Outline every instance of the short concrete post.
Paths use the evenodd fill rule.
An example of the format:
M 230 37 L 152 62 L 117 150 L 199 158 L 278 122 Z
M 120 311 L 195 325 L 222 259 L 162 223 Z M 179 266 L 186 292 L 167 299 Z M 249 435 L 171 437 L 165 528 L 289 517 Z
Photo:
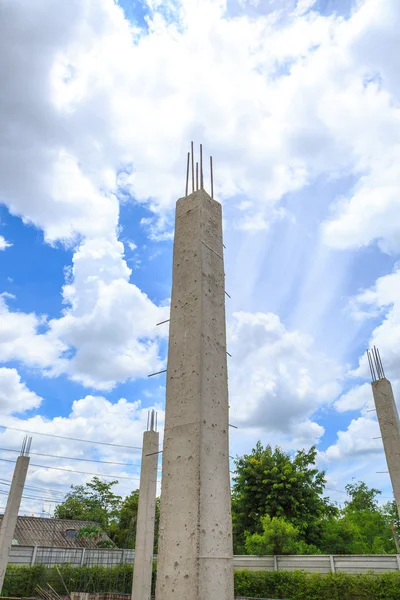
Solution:
M 82 548 L 81 555 L 80 564 L 81 568 L 84 564 L 86 551 L 86 549 L 85 548 Z
M 399 572 L 400 570 L 400 555 L 398 554 L 396 554 L 397 565 Z
M 330 564 L 331 572 L 334 573 L 336 572 L 335 562 L 334 560 L 334 556 L 332 555 L 329 556 L 330 562 Z
M 276 555 L 273 556 L 274 562 L 274 571 L 277 572 L 278 570 L 278 559 Z
M 35 564 L 37 553 L 38 547 L 36 544 L 33 548 L 33 551 L 30 565 L 32 568 Z
M 155 516 L 158 459 L 159 455 L 159 434 L 155 429 L 155 412 L 152 411 L 150 419 L 150 429 L 144 433 L 142 455 L 138 511 L 135 547 L 135 556 L 133 569 L 132 600 L 150 600 L 151 596 L 152 571 L 154 542 Z M 125 559 L 125 550 L 123 556 Z
M 1 593 L 3 585 L 11 547 L 16 525 L 28 468 L 30 460 L 28 454 L 32 438 L 25 438 L 24 441 L 21 454 L 17 460 L 9 493 L 7 503 L 0 530 L 0 593 Z

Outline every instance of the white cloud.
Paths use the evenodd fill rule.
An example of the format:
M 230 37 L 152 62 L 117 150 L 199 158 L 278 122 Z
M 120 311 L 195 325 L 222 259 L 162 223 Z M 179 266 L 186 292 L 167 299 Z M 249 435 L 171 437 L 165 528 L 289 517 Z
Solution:
M 277 432 L 297 440 L 296 444 L 310 445 L 318 440 L 324 434 L 324 428 L 310 419 L 317 409 L 331 403 L 340 391 L 339 379 L 341 372 L 339 365 L 316 351 L 311 338 L 297 331 L 288 331 L 276 315 L 271 314 L 238 312 L 234 314 L 234 319 L 228 330 L 228 349 L 232 356 L 229 363 L 229 376 L 231 420 L 243 427 L 262 427 L 264 431 Z
M 5 300 L 11 296 L 8 294 L 0 294 L 0 361 L 5 362 L 16 360 L 22 361 L 28 365 L 46 369 L 56 362 L 58 357 L 66 348 L 62 343 L 51 334 L 51 332 L 41 333 L 39 331 L 46 323 L 46 318 L 37 316 L 33 313 L 13 312 L 9 310 Z
M 0 251 L 4 250 L 7 248 L 12 246 L 12 244 L 8 242 L 7 241 L 4 237 L 0 235 Z
M 164 319 L 168 311 L 166 307 L 159 308 L 135 285 L 129 282 L 131 272 L 123 257 L 123 244 L 115 239 L 90 239 L 83 243 L 74 255 L 71 282 L 64 287 L 63 296 L 67 307 L 62 318 L 50 321 L 49 326 L 54 335 L 75 352 L 71 358 L 61 360 L 57 368 L 68 373 L 71 378 L 85 385 L 100 389 L 109 389 L 118 382 L 145 376 L 161 367 L 157 337 L 168 333 L 164 331 L 157 331 L 156 323 Z
M 335 407 L 338 412 L 342 412 L 365 409 L 367 407 L 372 409 L 372 393 L 371 386 L 368 382 L 361 385 L 357 385 L 341 396 L 334 404 Z
M 372 313 L 372 317 L 378 314 L 384 315 L 382 321 L 373 330 L 370 339 L 370 347 L 375 346 L 379 349 L 386 374 L 395 382 L 399 380 L 400 354 L 400 269 L 396 267 L 393 272 L 378 278 L 374 286 L 359 293 L 352 301 L 352 307 L 357 312 Z M 360 359 L 359 367 L 353 373 L 358 376 L 369 377 L 369 369 L 365 353 Z
M 353 136 L 353 172 L 360 176 L 352 191 L 338 202 L 332 220 L 325 225 L 326 242 L 337 248 L 358 248 L 377 240 L 383 251 L 393 253 L 400 251 L 400 201 L 398 190 L 400 179 L 398 167 L 400 156 L 400 112 L 398 103 L 400 89 L 398 76 L 400 47 L 397 33 L 400 22 L 400 6 L 398 2 L 386 0 L 381 3 L 378 12 L 374 1 L 364 1 L 347 26 L 343 27 L 344 39 L 351 59 L 357 67 L 360 76 L 364 77 L 364 90 L 356 92 L 347 101 L 348 111 L 346 122 L 349 134 Z M 359 108 L 354 104 L 357 94 L 363 100 Z M 351 121 L 347 119 L 352 115 Z
M 324 454 L 327 460 L 340 460 L 352 458 L 358 455 L 362 456 L 368 453 L 374 454 L 383 452 L 382 440 L 373 438 L 379 438 L 380 434 L 379 425 L 377 420 L 364 417 L 360 417 L 351 421 L 346 431 L 338 431 L 337 436 L 337 442 L 329 447 Z
M 324 17 L 313 11 L 303 14 L 312 2 L 299 3 L 295 12 L 277 26 L 276 15 L 225 18 L 225 3 L 205 1 L 200 8 L 189 0 L 176 4 L 177 23 L 169 23 L 162 17 L 162 6 L 154 5 L 148 22 L 149 34 L 141 33 L 124 19 L 122 11 L 112 0 L 84 1 L 60 9 L 49 2 L 39 6 L 18 1 L 8 6 L 1 39 L 6 49 L 12 47 L 2 80 L 7 81 L 8 99 L 1 130 L 5 140 L 0 181 L 1 196 L 13 212 L 43 228 L 48 241 L 78 235 L 101 236 L 118 220 L 118 205 L 114 194 L 127 189 L 156 211 L 172 207 L 172 201 L 184 191 L 185 150 L 191 137 L 202 138 L 207 148 L 216 154 L 216 191 L 222 198 L 244 193 L 260 206 L 260 223 L 285 193 L 301 188 L 322 173 L 334 176 L 351 172 L 374 180 L 371 184 L 384 205 L 393 203 L 387 186 L 382 184 L 392 172 L 390 188 L 396 187 L 395 154 L 398 113 L 392 102 L 394 69 L 386 66 L 381 87 L 362 84 L 370 68 L 360 48 L 368 47 L 368 38 L 391 48 L 384 56 L 397 56 L 398 42 L 393 24 L 399 15 L 396 1 L 384 0 L 376 18 L 373 1 L 366 0 L 347 22 L 338 17 Z M 384 59 L 370 52 L 376 71 Z M 24 177 L 15 176 L 24 164 Z
M 71 440 L 32 434 L 33 440 L 31 448 L 31 464 L 28 471 L 27 485 L 53 489 L 66 493 L 71 485 L 77 485 L 91 480 L 94 475 L 82 475 L 73 471 L 80 471 L 109 476 L 105 481 L 121 478 L 115 492 L 125 495 L 139 487 L 141 452 L 143 433 L 146 429 L 148 409 L 153 408 L 157 409 L 159 429 L 163 427 L 164 413 L 157 404 L 145 409 L 139 400 L 130 402 L 123 398 L 113 403 L 100 396 L 89 395 L 73 402 L 71 412 L 68 416 L 49 419 L 37 416 L 24 420 L 8 417 L 2 424 L 13 428 L 59 436 L 97 441 L 111 444 L 110 446 L 91 444 Z M 0 444 L 2 448 L 20 449 L 23 437 L 28 434 L 10 429 L 0 432 Z M 30 507 L 34 507 L 34 512 L 40 512 L 42 503 L 24 499 L 22 509 L 26 511 Z M 3 476 L 11 480 L 13 465 L 1 461 Z M 104 464 L 93 462 L 76 461 L 67 458 L 92 459 L 123 464 Z M 16 454 L 0 451 L 1 458 L 8 460 L 15 460 Z M 51 467 L 60 467 L 68 471 L 45 469 L 47 465 Z M 41 454 L 59 455 L 66 458 L 51 458 Z M 117 445 L 125 445 L 136 449 L 121 448 Z M 35 491 L 35 495 L 49 496 Z
M 54 376 L 66 373 L 72 379 L 94 389 L 110 389 L 118 382 L 145 376 L 161 368 L 162 362 L 158 339 L 168 334 L 166 330 L 157 330 L 156 323 L 165 319 L 169 309 L 165 306 L 158 307 L 135 285 L 129 282 L 131 271 L 124 260 L 122 243 L 112 237 L 108 238 L 87 239 L 76 251 L 73 258 L 73 266 L 68 276 L 70 281 L 63 287 L 63 297 L 66 307 L 61 318 L 49 320 L 36 315 L 10 311 L 6 303 L 6 296 L 0 296 L 0 361 L 18 360 L 28 365 L 44 369 L 45 375 Z
M 37 408 L 41 405 L 42 398 L 31 391 L 30 391 L 22 381 L 16 369 L 10 368 L 0 367 L 0 410 L 2 415 L 16 413 L 20 413 L 33 408 Z

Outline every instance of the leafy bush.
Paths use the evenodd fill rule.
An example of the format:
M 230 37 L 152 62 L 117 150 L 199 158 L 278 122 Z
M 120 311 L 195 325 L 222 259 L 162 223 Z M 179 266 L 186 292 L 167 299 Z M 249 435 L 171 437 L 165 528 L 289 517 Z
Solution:
M 47 577 L 47 570 L 45 566 L 41 565 L 36 565 L 31 567 L 8 564 L 1 595 L 10 597 L 23 596 L 32 596 L 37 585 L 44 585 Z
M 235 595 L 253 598 L 277 598 L 293 600 L 398 600 L 400 596 L 400 573 L 368 574 L 314 574 L 301 571 L 289 572 L 235 571 Z M 68 565 L 58 566 L 59 573 L 55 567 L 46 568 L 43 564 L 32 567 L 8 565 L 2 595 L 6 596 L 21 597 L 33 596 L 37 585 L 45 587 L 47 582 L 61 595 L 65 595 L 66 591 L 107 592 L 131 593 L 133 569 L 131 565 L 123 564 L 113 567 L 107 567 L 98 565 L 81 567 Z M 156 570 L 154 564 L 153 569 L 153 593 L 154 593 Z
M 372 574 L 324 574 L 306 573 L 302 571 L 286 572 L 272 572 L 236 571 L 235 576 L 235 595 L 253 598 L 277 598 L 295 600 L 398 600 L 400 596 L 400 573 L 388 573 L 376 575 Z
M 245 531 L 245 546 L 248 553 L 263 556 L 267 555 L 302 554 L 320 554 L 319 549 L 313 545 L 307 543 L 300 538 L 300 533 L 299 529 L 282 517 L 271 517 L 267 514 L 260 519 L 263 531 L 262 535 L 258 533 L 250 534 Z

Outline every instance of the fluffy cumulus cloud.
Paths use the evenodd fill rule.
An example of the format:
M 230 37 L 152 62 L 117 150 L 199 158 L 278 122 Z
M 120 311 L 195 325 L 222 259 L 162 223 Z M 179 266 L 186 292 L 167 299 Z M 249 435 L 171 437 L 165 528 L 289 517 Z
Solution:
M 379 348 L 386 374 L 391 381 L 395 397 L 400 403 L 400 379 L 398 375 L 400 364 L 400 353 L 398 349 L 400 340 L 400 271 L 396 268 L 393 273 L 380 277 L 372 288 L 362 291 L 352 300 L 351 305 L 357 318 L 372 319 L 379 324 L 373 328 L 369 341 L 370 345 Z M 346 430 L 338 432 L 335 444 L 331 445 L 324 454 L 327 461 L 335 462 L 344 459 L 353 460 L 364 454 L 371 454 L 376 455 L 381 469 L 386 469 L 385 464 L 381 465 L 383 448 L 381 442 L 378 422 L 375 418 L 373 397 L 370 382 L 354 385 L 334 403 L 337 412 L 356 411 L 361 411 L 361 416 L 352 420 Z M 369 368 L 365 352 L 360 358 L 358 367 L 349 373 L 349 381 L 355 378 L 370 379 Z
M 16 369 L 10 368 L 0 367 L 0 411 L 2 415 L 16 413 L 20 413 L 33 408 L 37 408 L 41 405 L 42 398 L 27 388 L 27 387 L 22 381 Z
M 30 366 L 47 369 L 54 365 L 61 353 L 66 349 L 65 345 L 53 336 L 50 332 L 44 333 L 40 333 L 40 329 L 46 324 L 46 317 L 38 316 L 33 313 L 27 313 L 12 311 L 8 305 L 13 301 L 13 297 L 8 294 L 2 294 L 0 297 L 0 361 L 5 362 L 16 360 L 21 361 Z
M 207 0 L 201 4 L 182 0 L 175 5 L 175 19 L 165 19 L 161 5 L 150 3 L 147 33 L 131 25 L 113 0 L 71 2 L 61 9 L 50 1 L 27 5 L 20 0 L 5 3 L 1 42 L 10 54 L 2 75 L 8 90 L 7 104 L 3 107 L 0 195 L 13 212 L 43 228 L 48 240 L 84 235 L 102 235 L 117 218 L 118 206 L 115 195 L 128 190 L 152 208 L 168 207 L 184 188 L 184 154 L 189 138 L 201 136 L 218 156 L 216 183 L 220 196 L 247 195 L 244 223 L 260 223 L 257 217 L 286 193 L 303 186 L 321 174 L 335 175 L 354 173 L 360 178 L 353 205 L 365 205 L 359 194 L 379 199 L 383 207 L 395 204 L 398 121 L 398 110 L 393 102 L 397 89 L 394 84 L 399 8 L 394 0 L 384 0 L 377 16 L 373 0 L 365 0 L 347 21 L 336 16 L 326 17 L 308 9 L 313 3 L 301 3 L 277 26 L 276 11 L 256 18 L 227 16 L 225 3 Z M 371 208 L 369 221 L 359 228 L 361 237 L 377 219 Z M 335 235 L 336 220 L 326 234 L 330 240 L 345 237 L 345 232 Z M 374 47 L 391 47 L 391 52 L 375 52 Z M 23 163 L 25 177 L 17 176 Z M 339 219 L 345 228 L 346 213 Z
M 115 491 L 124 495 L 139 487 L 141 451 L 143 432 L 146 428 L 148 410 L 153 408 L 157 409 L 159 426 L 163 426 L 164 418 L 163 410 L 156 404 L 144 409 L 140 400 L 128 402 L 124 397 L 113 403 L 100 396 L 88 395 L 81 399 L 74 401 L 69 416 L 47 419 L 39 415 L 23 420 L 13 417 L 8 417 L 1 423 L 9 428 L 0 432 L 0 447 L 9 451 L 0 450 L 0 457 L 2 468 L 2 475 L 6 480 L 11 478 L 13 465 L 7 461 L 15 461 L 16 453 L 11 450 L 19 451 L 23 439 L 27 432 L 32 432 L 31 462 L 28 474 L 27 485 L 39 488 L 34 494 L 45 499 L 50 496 L 59 501 L 71 486 L 90 481 L 94 475 L 104 476 L 104 480 L 120 480 Z M 37 511 L 41 503 L 24 500 L 23 509 L 32 506 Z M 85 443 L 77 440 L 100 441 L 105 445 L 93 443 Z M 48 489 L 55 490 L 55 495 L 44 492 Z M 24 393 L 33 394 L 24 388 Z M 53 469 L 59 466 L 61 470 Z
M 372 393 L 370 383 L 365 383 L 363 384 L 354 386 L 347 392 L 339 397 L 337 401 L 334 404 L 335 409 L 339 412 L 355 411 L 359 410 L 372 408 Z
M 400 365 L 400 268 L 395 268 L 393 272 L 378 278 L 374 286 L 361 292 L 352 300 L 351 305 L 357 317 L 372 318 L 379 322 L 373 329 L 369 344 L 378 348 L 380 352 L 386 374 L 395 382 L 398 378 Z M 354 375 L 368 376 L 369 371 L 365 354 L 360 360 L 359 367 L 354 371 Z
M 354 81 L 351 87 L 359 87 L 359 92 L 351 97 L 344 89 L 343 100 L 347 95 L 348 119 L 342 126 L 350 127 L 347 131 L 353 138 L 353 160 L 352 171 L 359 176 L 352 192 L 340 199 L 335 207 L 331 222 L 326 223 L 325 234 L 328 243 L 339 248 L 357 248 L 377 240 L 383 251 L 393 253 L 400 252 L 399 218 L 400 202 L 398 191 L 400 176 L 397 166 L 400 158 L 400 112 L 399 105 L 400 91 L 398 75 L 399 61 L 399 38 L 397 33 L 400 22 L 400 5 L 394 1 L 386 0 L 380 4 L 378 12 L 374 1 L 363 2 L 348 23 L 343 26 L 344 40 L 352 61 L 352 68 L 356 68 L 363 80 Z M 358 94 L 363 100 L 361 105 L 352 104 Z
M 363 417 L 352 420 L 346 431 L 338 431 L 337 439 L 336 443 L 328 447 L 325 454 L 326 458 L 330 460 L 335 460 L 353 458 L 357 455 L 365 455 L 366 453 L 379 454 L 383 452 L 382 442 L 380 438 L 380 432 L 378 423 L 376 419 Z
M 243 427 L 260 427 L 267 431 L 277 431 L 284 435 L 289 435 L 295 446 L 310 444 L 318 440 L 324 434 L 324 428 L 309 418 L 317 409 L 332 402 L 340 390 L 339 380 L 341 373 L 339 365 L 316 352 L 311 338 L 297 331 L 288 331 L 276 315 L 260 313 L 242 313 L 234 313 L 234 318 L 229 330 L 228 341 L 229 352 L 233 355 L 229 365 L 231 420 Z
M 44 316 L 11 311 L 6 301 L 13 301 L 7 294 L 0 296 L 0 359 L 4 362 L 16 360 L 40 369 L 48 376 L 56 376 L 65 373 L 83 385 L 99 389 L 110 389 L 118 382 L 145 376 L 161 366 L 159 338 L 163 331 L 156 331 L 156 323 L 166 318 L 167 307 L 158 307 L 135 285 L 129 282 L 131 272 L 123 257 L 123 244 L 115 239 L 105 240 L 91 239 L 84 242 L 75 253 L 72 268 L 69 275 L 70 282 L 63 287 L 63 296 L 66 307 L 61 318 L 49 320 Z
M 74 262 L 71 274 L 71 282 L 64 287 L 63 294 L 67 307 L 63 316 L 50 322 L 49 326 L 52 333 L 69 347 L 75 349 L 72 357 L 61 360 L 59 367 L 70 375 L 74 380 L 99 389 L 107 389 L 113 386 L 116 382 L 147 375 L 161 367 L 157 337 L 162 331 L 156 332 L 156 323 L 166 318 L 167 308 L 159 308 L 135 285 L 129 282 L 131 272 L 123 258 L 123 244 L 115 239 L 106 241 L 102 240 L 87 240 L 74 255 Z

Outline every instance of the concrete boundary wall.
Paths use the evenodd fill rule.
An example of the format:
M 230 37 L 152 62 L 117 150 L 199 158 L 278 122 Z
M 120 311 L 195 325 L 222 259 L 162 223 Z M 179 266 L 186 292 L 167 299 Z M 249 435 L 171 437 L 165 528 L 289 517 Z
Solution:
M 330 573 L 328 572 L 365 573 L 371 571 L 379 573 L 400 571 L 400 555 L 298 555 L 266 556 L 262 557 L 250 556 L 234 556 L 234 570 L 271 571 L 287 571 L 304 570 L 308 572 Z M 29 566 L 36 564 L 44 564 L 49 566 L 68 563 L 75 566 L 89 566 L 93 565 L 114 566 L 122 563 L 133 564 L 134 558 L 134 551 L 130 549 L 100 549 L 32 547 L 12 546 L 8 563 Z

